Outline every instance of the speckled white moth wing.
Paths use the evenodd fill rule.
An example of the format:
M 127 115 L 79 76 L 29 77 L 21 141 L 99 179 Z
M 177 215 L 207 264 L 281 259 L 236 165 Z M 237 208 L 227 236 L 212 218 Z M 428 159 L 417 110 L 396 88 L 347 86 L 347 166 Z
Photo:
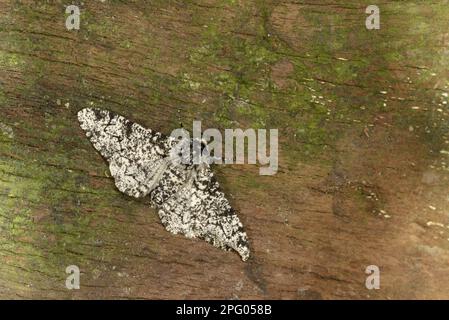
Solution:
M 138 124 L 132 122 L 121 116 L 106 110 L 86 108 L 78 112 L 78 118 L 81 128 L 83 129 L 97 151 L 108 161 L 111 174 L 115 179 L 115 184 L 120 191 L 126 194 L 137 198 L 147 195 L 156 185 L 165 169 L 167 153 L 171 146 L 169 139 L 160 133 L 144 128 Z
M 159 185 L 150 195 L 159 208 L 158 213 L 165 228 L 175 234 L 182 234 L 190 238 L 200 238 L 219 248 L 226 250 L 236 250 L 244 261 L 249 258 L 249 250 L 247 236 L 237 215 L 222 191 L 212 172 L 208 166 L 203 164 L 195 167 L 190 171 L 183 171 L 176 167 L 169 167 L 163 176 Z

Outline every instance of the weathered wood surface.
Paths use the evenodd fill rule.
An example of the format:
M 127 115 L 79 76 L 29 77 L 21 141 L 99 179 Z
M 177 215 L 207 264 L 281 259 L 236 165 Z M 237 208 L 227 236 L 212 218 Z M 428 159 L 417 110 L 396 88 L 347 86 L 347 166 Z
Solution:
M 0 0 L 0 298 L 280 298 L 284 299 L 337 298 L 449 298 L 449 222 L 447 156 L 447 116 L 449 1 L 384 1 L 377 3 L 381 10 L 381 30 L 365 30 L 365 11 L 368 1 L 287 1 L 85 1 L 81 5 L 81 30 L 65 30 L 65 1 L 12 1 Z M 218 177 L 240 215 L 250 237 L 253 256 L 246 264 L 234 253 L 224 252 L 205 243 L 167 233 L 146 200 L 137 201 L 119 193 L 108 176 L 107 167 L 79 129 L 76 111 L 90 105 L 112 109 L 150 128 L 168 133 L 181 123 L 188 128 L 194 119 L 203 120 L 203 126 L 221 128 L 280 128 L 280 170 L 274 177 L 259 177 L 256 165 L 218 166 Z M 365 267 L 374 264 L 381 268 L 381 289 L 370 291 L 365 288 Z M 81 290 L 65 289 L 65 267 L 77 264 L 81 270 Z

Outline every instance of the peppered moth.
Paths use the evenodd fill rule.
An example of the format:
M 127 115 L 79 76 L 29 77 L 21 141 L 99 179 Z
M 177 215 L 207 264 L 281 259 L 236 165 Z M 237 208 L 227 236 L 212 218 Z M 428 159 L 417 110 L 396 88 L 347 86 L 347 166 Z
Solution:
M 121 116 L 107 110 L 92 108 L 85 108 L 78 112 L 78 119 L 81 126 L 97 151 L 107 160 L 111 174 L 114 178 L 116 187 L 123 193 L 136 198 L 149 196 L 152 205 L 156 207 L 162 223 L 167 230 L 175 234 L 180 233 L 189 238 L 200 238 L 224 250 L 236 250 L 244 262 L 249 256 L 249 250 L 247 236 L 235 211 L 230 205 L 214 176 L 208 164 L 204 162 L 197 164 L 190 162 L 180 161 L 182 156 L 179 149 L 185 141 L 148 129 Z M 187 142 L 191 148 L 193 140 Z

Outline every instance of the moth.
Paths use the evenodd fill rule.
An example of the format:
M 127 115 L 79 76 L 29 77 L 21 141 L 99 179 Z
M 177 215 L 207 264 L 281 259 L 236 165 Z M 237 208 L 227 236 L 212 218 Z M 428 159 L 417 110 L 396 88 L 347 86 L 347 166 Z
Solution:
M 77 115 L 81 126 L 94 147 L 108 163 L 110 172 L 119 191 L 129 196 L 137 198 L 149 196 L 151 205 L 156 208 L 161 221 L 166 229 L 174 234 L 181 234 L 189 238 L 197 238 L 202 239 L 221 249 L 228 250 L 235 250 L 241 257 L 244 262 L 249 258 L 250 252 L 246 233 L 235 211 L 220 188 L 208 163 L 203 161 L 196 165 L 193 161 L 188 162 L 180 151 L 184 147 L 189 147 L 193 146 L 193 141 L 180 140 L 146 128 L 108 110 L 93 108 L 86 108 L 79 111 Z

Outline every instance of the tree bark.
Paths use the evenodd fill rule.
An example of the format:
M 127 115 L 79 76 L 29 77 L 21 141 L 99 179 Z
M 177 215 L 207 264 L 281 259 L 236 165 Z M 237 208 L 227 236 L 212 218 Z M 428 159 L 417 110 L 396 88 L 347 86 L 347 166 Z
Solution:
M 381 23 L 379 31 L 365 29 L 367 1 L 288 1 L 74 1 L 80 8 L 80 30 L 67 30 L 64 1 L 0 1 L 0 298 L 112 299 L 185 298 L 260 299 L 449 298 L 449 247 L 447 143 L 448 37 L 448 1 L 404 2 L 386 1 L 379 3 Z M 192 121 L 201 119 L 203 128 L 280 128 L 280 168 L 275 176 L 258 176 L 258 165 L 216 166 L 217 177 L 246 227 L 252 251 L 251 260 L 243 263 L 236 253 L 221 251 L 206 243 L 168 233 L 147 200 L 136 200 L 119 193 L 109 175 L 107 166 L 82 133 L 75 115 L 80 109 L 90 106 L 109 109 L 150 128 L 167 134 L 181 125 L 190 130 Z M 80 290 L 66 289 L 66 266 L 77 265 L 81 271 Z M 365 269 L 372 264 L 380 268 L 380 290 L 367 290 Z

